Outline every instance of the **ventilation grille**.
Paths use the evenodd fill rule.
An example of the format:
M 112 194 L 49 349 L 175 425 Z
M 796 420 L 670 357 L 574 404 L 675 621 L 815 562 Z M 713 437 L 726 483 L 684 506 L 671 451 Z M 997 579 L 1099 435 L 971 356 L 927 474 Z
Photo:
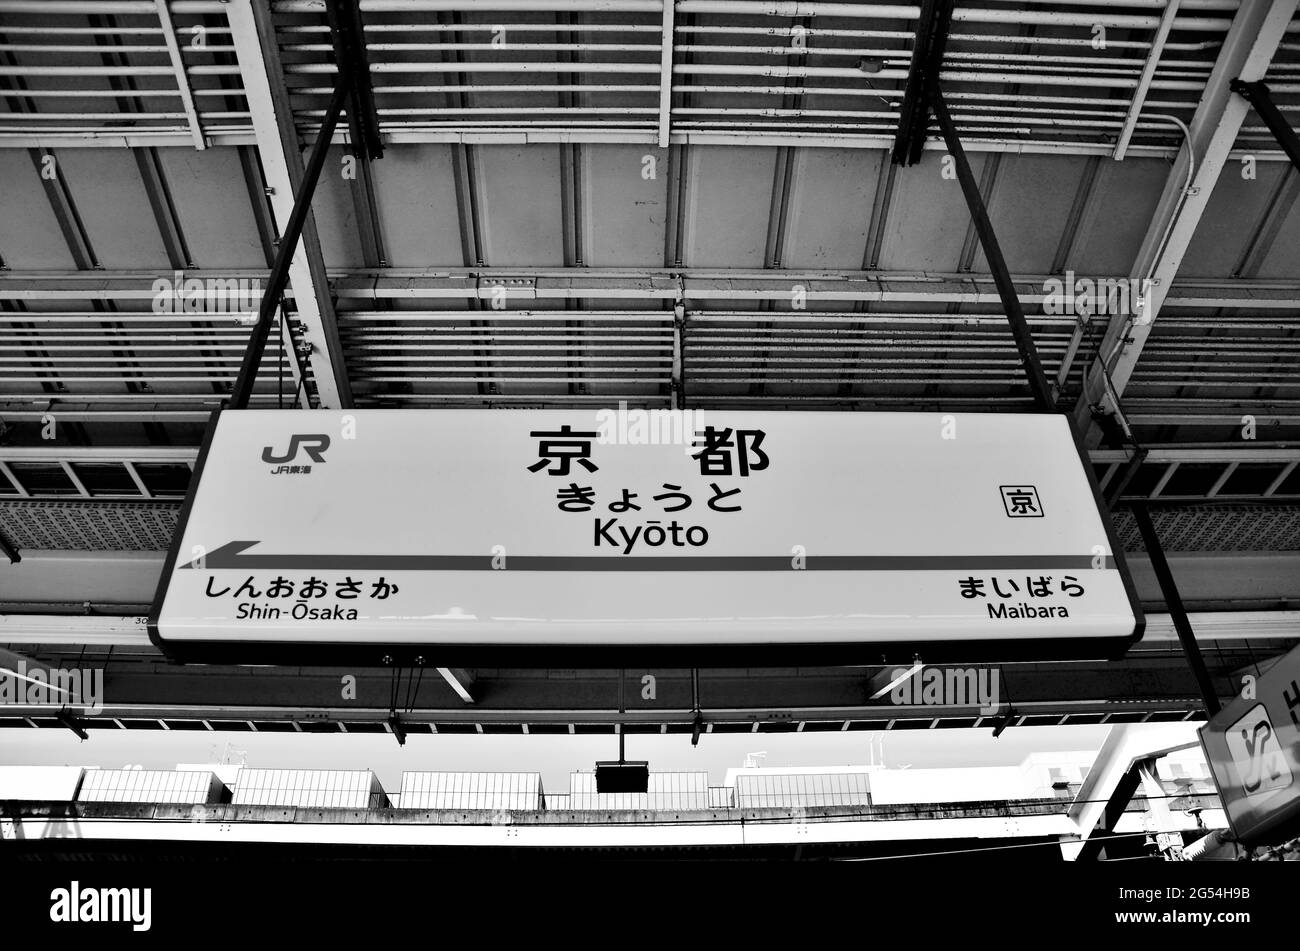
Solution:
M 1150 509 L 1151 518 L 1162 545 L 1168 551 L 1300 551 L 1300 505 L 1264 505 L 1242 504 L 1215 506 L 1172 506 Z M 1122 548 L 1127 551 L 1146 551 L 1131 512 L 1120 509 L 1114 516 L 1115 530 Z
M 63 501 L 0 501 L 0 530 L 20 550 L 103 551 L 164 551 L 168 549 L 177 524 L 181 503 L 122 503 Z

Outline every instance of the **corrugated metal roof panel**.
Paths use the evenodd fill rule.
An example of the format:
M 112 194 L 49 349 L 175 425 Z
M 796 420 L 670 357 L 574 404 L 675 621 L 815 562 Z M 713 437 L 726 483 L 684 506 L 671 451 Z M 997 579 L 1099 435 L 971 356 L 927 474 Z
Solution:
M 541 774 L 516 772 L 403 772 L 400 799 L 401 808 L 426 809 L 520 810 L 540 810 L 542 801 Z
M 190 771 L 115 769 L 88 769 L 77 800 L 84 802 L 194 803 L 219 802 L 225 787 L 212 772 Z
M 362 809 L 386 805 L 387 800 L 377 777 L 369 770 L 246 769 L 241 770 L 232 794 L 232 804 L 251 805 Z
M 868 773 L 832 773 L 810 774 L 794 773 L 784 774 L 765 773 L 761 775 L 739 775 L 736 779 L 736 807 L 741 808 L 752 808 L 798 806 L 804 807 L 870 804 L 870 778 Z

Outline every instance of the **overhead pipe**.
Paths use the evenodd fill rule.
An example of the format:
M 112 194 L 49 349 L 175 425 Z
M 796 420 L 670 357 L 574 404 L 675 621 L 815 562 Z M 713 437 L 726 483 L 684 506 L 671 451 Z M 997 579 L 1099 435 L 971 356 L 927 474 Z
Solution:
M 371 72 L 376 73 L 492 73 L 535 72 L 560 74 L 581 73 L 626 73 L 659 75 L 659 63 L 589 63 L 521 62 L 510 63 L 492 62 L 465 63 L 461 62 L 434 62 L 414 63 L 380 62 L 371 64 Z M 285 72 L 291 74 L 333 74 L 338 71 L 332 63 L 285 64 Z
M 372 72 L 390 74 L 497 73 L 596 74 L 605 73 L 658 75 L 658 63 L 556 63 L 552 62 L 478 63 L 407 63 L 385 62 L 372 64 Z M 1129 89 L 1138 87 L 1139 79 L 1116 75 L 1089 76 L 1067 71 L 1056 74 L 1041 74 L 995 71 L 944 70 L 939 76 L 944 82 L 1085 86 L 1096 88 Z M 680 64 L 673 67 L 674 76 L 697 75 L 757 76 L 776 78 L 861 78 L 859 69 L 846 67 L 754 66 L 743 64 Z M 300 75 L 337 73 L 336 67 L 328 63 L 286 64 L 285 73 Z M 1200 92 L 1204 83 L 1191 80 L 1152 80 L 1151 88 Z M 907 80 L 907 69 L 883 69 L 872 76 L 884 80 Z M 877 91 L 873 95 L 902 95 L 896 91 Z M 826 90 L 808 89 L 804 94 L 823 94 Z M 444 87 L 428 86 L 429 91 L 438 91 Z M 207 70 L 228 69 L 208 66 Z
M 167 98 L 179 95 L 175 91 L 146 89 L 128 90 L 72 89 L 52 90 L 25 89 L 22 93 L 23 98 L 35 97 L 56 98 Z M 226 97 L 243 95 L 243 88 L 221 88 L 208 90 L 200 89 L 192 90 L 195 96 L 205 95 Z M 34 113 L 4 113 L 4 115 L 19 115 L 30 118 Z M 99 113 L 101 117 L 112 113 Z M 135 112 L 123 115 L 136 116 Z M 326 89 L 325 93 L 329 93 L 331 89 Z
M 743 0 L 677 0 L 676 8 L 679 12 L 794 17 L 813 17 L 820 16 L 865 19 L 890 19 L 914 21 L 920 17 L 920 6 L 890 6 L 863 4 L 783 2 L 747 2 Z M 954 9 L 952 22 L 1031 24 L 1091 27 L 1098 24 L 1111 28 L 1152 29 L 1158 26 L 1160 17 L 1104 13 L 1068 13 L 1011 9 L 971 8 Z M 1226 31 L 1232 23 L 1229 18 L 1187 17 L 1178 22 L 1179 29 L 1213 32 Z
M 137 37 L 143 34 L 161 34 L 165 31 L 160 27 L 150 27 L 146 26 L 123 28 L 61 27 L 56 22 L 48 25 L 36 26 L 20 26 L 4 25 L 4 35 L 36 35 L 47 38 L 53 35 L 83 35 L 96 36 L 127 35 Z M 219 30 L 213 29 L 208 32 L 230 32 L 227 30 Z
M 5 43 L 0 45 L 0 51 L 34 53 L 93 53 L 100 52 L 101 48 L 87 44 L 19 44 Z M 114 53 L 168 53 L 168 46 L 117 45 L 112 48 Z M 3 32 L 10 32 L 7 26 Z
M 521 32 L 561 33 L 580 32 L 613 32 L 624 33 L 641 32 L 659 34 L 660 25 L 579 22 L 575 23 L 519 23 L 515 22 L 499 24 L 469 23 L 431 23 L 375 23 L 366 25 L 366 33 L 396 32 L 445 33 L 493 33 L 502 28 L 506 33 Z M 295 24 L 280 26 L 279 33 L 328 33 L 328 26 L 311 24 Z
M 1028 36 L 994 33 L 953 33 L 949 37 L 950 41 L 977 43 L 1001 43 L 1007 45 L 1055 46 L 1093 46 L 1092 37 Z M 693 33 L 782 36 L 788 37 L 797 34 L 795 27 L 752 27 L 723 24 L 711 24 L 707 26 L 678 26 L 676 31 Z M 915 35 L 912 31 L 859 30 L 831 27 L 809 27 L 800 35 L 854 38 L 911 40 Z M 1196 43 L 1168 43 L 1166 49 L 1185 51 L 1216 49 L 1221 45 L 1218 41 L 1204 41 Z M 1107 37 L 1107 48 L 1150 49 L 1151 42 L 1143 40 L 1120 40 Z M 387 29 L 422 30 L 425 28 L 412 24 L 389 25 Z M 487 29 L 481 26 L 466 25 L 464 29 Z M 315 27 L 301 27 L 305 30 L 315 30 Z M 536 24 L 526 28 L 539 29 Z M 551 31 L 550 26 L 542 28 Z
M 0 13 L 18 14 L 67 15 L 101 14 L 106 15 L 143 14 L 156 15 L 156 7 L 153 0 L 81 0 L 77 3 L 72 0 L 0 0 Z
M 414 84 L 376 86 L 376 92 L 394 95 L 425 95 L 441 92 L 551 92 L 571 90 L 572 85 L 527 83 L 528 84 L 468 85 L 447 86 L 432 84 Z M 673 92 L 689 92 L 771 95 L 780 94 L 785 87 L 775 86 L 689 84 L 674 84 Z M 1063 105 L 1102 105 L 1118 107 L 1124 105 L 1115 99 L 1064 96 L 1025 96 L 1021 101 L 1028 103 L 1042 102 Z M 582 87 L 583 92 L 632 93 L 652 93 L 658 91 L 658 85 L 622 84 L 589 84 Z M 880 91 L 853 87 L 821 87 L 803 91 L 807 94 L 869 98 L 881 98 Z M 986 100 L 1005 103 L 1004 93 L 967 91 L 948 94 L 951 100 Z M 333 86 L 313 86 L 294 89 L 298 95 L 331 95 Z M 1182 102 L 1162 101 L 1160 105 L 1166 108 L 1194 108 L 1196 102 L 1189 100 Z M 895 98 L 901 99 L 901 92 L 896 92 Z
M 781 2 L 748 2 L 744 0 L 675 0 L 677 12 L 792 17 L 832 17 L 913 21 L 919 16 L 919 5 Z M 1160 17 L 1103 13 L 1066 13 L 1010 9 L 967 8 L 954 11 L 953 22 L 966 22 L 1086 26 L 1100 24 L 1108 28 L 1156 29 Z M 511 11 L 622 13 L 662 13 L 661 0 L 474 0 L 474 10 Z M 98 14 L 157 14 L 153 0 L 0 0 L 0 13 L 27 13 L 48 16 Z M 361 11 L 394 13 L 464 11 L 466 0 L 360 0 Z M 225 5 L 217 0 L 173 0 L 169 7 L 172 13 L 197 14 L 221 13 Z M 1206 32 L 1225 32 L 1232 22 L 1227 18 L 1187 17 L 1176 23 L 1179 29 Z M 319 13 L 325 10 L 324 0 L 276 0 L 271 7 L 277 13 Z M 1156 6 L 1153 0 L 1139 0 L 1124 7 Z M 1212 0 L 1190 0 L 1194 5 Z M 1197 9 L 1218 9 L 1210 5 Z
M 467 10 L 571 12 L 595 12 L 624 13 L 633 12 L 658 13 L 662 10 L 660 0 L 360 0 L 360 9 L 364 12 L 408 13 L 417 12 L 463 12 Z M 324 0 L 273 0 L 272 11 L 278 13 L 307 13 L 324 12 Z
M 618 52 L 660 53 L 660 44 L 627 44 L 621 43 L 599 44 L 577 43 L 529 43 L 518 45 L 530 52 L 571 52 L 575 53 Z M 365 44 L 369 52 L 488 52 L 502 49 L 499 45 L 491 43 L 395 43 L 374 42 Z M 325 43 L 291 43 L 281 46 L 283 50 L 299 52 L 326 52 L 332 50 L 332 45 Z M 733 47 L 730 51 L 743 52 L 749 49 L 744 47 Z M 509 27 L 497 27 L 505 31 L 509 33 Z

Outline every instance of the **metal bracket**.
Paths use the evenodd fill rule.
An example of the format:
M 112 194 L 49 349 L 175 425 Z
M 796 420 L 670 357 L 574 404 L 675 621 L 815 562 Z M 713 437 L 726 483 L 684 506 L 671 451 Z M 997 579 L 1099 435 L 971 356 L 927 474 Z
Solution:
M 912 165 L 919 161 L 923 152 L 931 105 L 931 88 L 937 86 L 938 77 L 947 41 L 954 0 L 923 0 L 902 104 L 900 110 L 900 122 L 895 139 L 892 154 L 892 163 L 896 165 Z
M 335 60 L 341 77 L 345 77 L 349 89 L 348 118 L 352 142 L 361 148 L 367 161 L 382 158 L 383 148 L 375 105 L 369 65 L 364 36 L 364 29 L 357 0 L 326 0 L 325 7 L 334 48 Z
M 1300 172 L 1300 139 L 1272 100 L 1270 89 L 1263 81 L 1247 82 L 1235 77 L 1229 84 L 1230 90 L 1246 99 L 1265 123 L 1296 169 Z

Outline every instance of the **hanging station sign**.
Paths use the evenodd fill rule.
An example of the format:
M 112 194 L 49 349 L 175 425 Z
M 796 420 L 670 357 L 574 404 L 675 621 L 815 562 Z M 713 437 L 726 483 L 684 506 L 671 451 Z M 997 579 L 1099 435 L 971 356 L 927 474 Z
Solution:
M 1300 647 L 1296 647 L 1261 674 L 1244 694 L 1231 701 L 1200 730 L 1200 737 L 1228 818 L 1238 841 L 1248 845 L 1274 844 L 1300 832 Z
M 896 661 L 1118 656 L 1141 634 L 1142 614 L 1068 420 L 1056 415 L 583 410 L 581 411 L 388 410 L 225 411 L 210 424 L 149 622 L 155 643 L 179 659 L 335 658 L 456 663 L 610 662 L 869 663 Z

